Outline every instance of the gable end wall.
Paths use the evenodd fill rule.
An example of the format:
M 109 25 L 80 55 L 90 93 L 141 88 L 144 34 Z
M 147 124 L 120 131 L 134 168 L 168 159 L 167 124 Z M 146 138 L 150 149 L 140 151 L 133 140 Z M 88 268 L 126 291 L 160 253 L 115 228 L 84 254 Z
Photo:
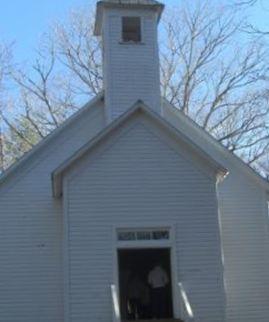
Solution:
M 176 229 L 177 278 L 182 281 L 187 289 L 198 321 L 217 322 L 224 322 L 224 295 L 216 189 L 215 180 L 208 177 L 183 156 L 174 151 L 156 136 L 143 124 L 139 122 L 127 128 L 125 132 L 117 138 L 109 138 L 113 144 L 108 143 L 97 153 L 91 152 L 75 165 L 64 178 L 65 215 L 67 224 L 65 241 L 66 239 L 67 262 L 69 281 L 69 297 L 66 303 L 71 322 L 81 322 L 91 318 L 96 321 L 107 322 L 112 316 L 110 285 L 115 282 L 113 278 L 113 234 L 115 226 L 131 226 L 139 222 L 143 228 L 143 223 L 174 222 Z

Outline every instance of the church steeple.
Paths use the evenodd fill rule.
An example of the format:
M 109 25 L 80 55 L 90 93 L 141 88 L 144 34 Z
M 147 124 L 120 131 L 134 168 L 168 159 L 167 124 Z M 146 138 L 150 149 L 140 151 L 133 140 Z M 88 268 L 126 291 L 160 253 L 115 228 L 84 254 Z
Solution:
M 157 29 L 164 5 L 156 1 L 150 0 L 104 0 L 97 3 L 97 7 L 95 31 L 95 36 L 102 36 L 103 50 L 103 67 L 105 98 L 105 105 L 107 120 L 109 122 L 118 117 L 134 104 L 137 100 L 141 100 L 151 108 L 157 112 L 161 111 L 160 88 L 159 61 L 158 38 Z

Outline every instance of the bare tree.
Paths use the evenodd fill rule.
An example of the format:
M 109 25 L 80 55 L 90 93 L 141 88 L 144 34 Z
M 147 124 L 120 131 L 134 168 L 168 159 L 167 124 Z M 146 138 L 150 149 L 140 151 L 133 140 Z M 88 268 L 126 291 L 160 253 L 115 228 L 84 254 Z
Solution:
M 255 5 L 258 1 L 259 0 L 244 0 L 242 1 L 238 0 L 240 1 L 235 1 L 235 5 L 240 6 L 251 6 Z
M 4 170 L 5 166 L 5 143 L 4 128 L 4 124 L 2 116 L 2 112 L 3 112 L 5 106 L 5 102 L 4 98 L 5 94 L 5 82 L 6 76 L 8 72 L 9 64 L 11 57 L 11 45 L 0 44 L 0 173 Z
M 240 1 L 238 0 L 233 3 L 236 7 L 246 11 L 250 11 L 254 8 L 255 8 L 262 11 L 269 12 L 269 9 L 268 2 L 263 0 L 250 0 Z M 246 21 L 243 27 L 244 32 L 250 34 L 254 34 L 258 36 L 267 36 L 269 35 L 269 31 L 265 29 L 266 30 L 264 30 L 257 25 L 259 24 L 254 24 L 246 20 Z
M 72 88 L 76 94 L 90 96 L 95 95 L 102 90 L 102 61 L 101 44 L 100 39 L 93 37 L 94 29 L 95 11 L 93 8 L 90 10 L 84 10 L 70 11 L 69 20 L 67 24 L 59 23 L 54 26 L 54 39 L 59 61 L 66 67 L 74 79 Z
M 37 58 L 30 68 L 28 66 L 14 65 L 9 68 L 9 73 L 10 79 L 16 88 L 16 96 L 11 92 L 6 107 L 2 113 L 2 118 L 7 128 L 6 135 L 6 143 L 9 162 L 16 160 L 57 127 L 78 108 L 74 101 L 74 95 L 69 80 L 70 75 L 66 75 L 66 73 L 61 71 L 56 55 L 53 44 L 48 37 L 44 35 L 42 44 L 37 52 Z
M 183 5 L 164 16 L 161 26 L 161 83 L 163 95 L 173 104 L 211 134 L 232 152 L 237 154 L 253 167 L 260 168 L 260 162 L 268 152 L 269 124 L 268 115 L 269 111 L 267 89 L 268 71 L 265 51 L 258 39 L 241 39 L 242 22 L 228 9 L 213 8 L 211 3 L 200 5 L 196 3 L 190 8 Z M 19 95 L 13 103 L 20 112 L 16 119 L 4 115 L 4 119 L 10 131 L 9 140 L 10 147 L 18 146 L 13 150 L 14 157 L 23 153 L 55 128 L 87 99 L 99 92 L 102 88 L 101 42 L 93 36 L 94 11 L 83 9 L 71 12 L 69 19 L 65 24 L 59 23 L 54 26 L 38 52 L 38 58 L 30 70 L 16 66 L 11 73 L 12 79 L 20 90 Z
M 172 103 L 192 118 L 202 127 L 209 132 L 231 151 L 240 155 L 247 163 L 252 164 L 260 158 L 268 148 L 269 130 L 269 108 L 266 94 L 266 85 L 267 72 L 265 51 L 259 43 L 252 41 L 240 48 L 235 43 L 239 35 L 241 23 L 236 21 L 235 17 L 229 13 L 209 12 L 208 5 L 203 5 L 191 10 L 185 9 L 175 13 L 169 13 L 169 18 L 164 22 L 165 30 L 165 37 L 168 41 L 163 44 L 161 69 L 163 94 Z
M 3 138 L 2 121 L 1 117 L 0 120 L 0 174 L 4 169 L 4 159 Z M 1 97 L 3 76 L 3 68 L 2 64 L 4 64 L 1 62 L 2 60 L 2 56 L 1 49 L 0 54 L 0 97 Z M 0 109 L 2 109 L 1 103 L 2 103 L 0 98 Z

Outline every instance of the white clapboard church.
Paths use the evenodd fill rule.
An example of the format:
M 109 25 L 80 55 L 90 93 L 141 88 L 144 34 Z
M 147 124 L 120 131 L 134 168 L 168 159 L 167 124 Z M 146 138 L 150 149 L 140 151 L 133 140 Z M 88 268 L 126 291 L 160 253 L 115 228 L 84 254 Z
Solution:
M 162 319 L 166 321 L 223 322 L 269 322 L 269 234 L 268 209 L 269 183 L 221 145 L 180 111 L 168 103 L 160 94 L 160 85 L 157 28 L 164 6 L 153 0 L 112 0 L 97 2 L 95 35 L 103 38 L 103 55 L 104 91 L 97 96 L 2 175 L 0 183 L 0 322 L 114 322 L 145 319 L 155 321 L 153 310 L 153 286 L 149 284 L 149 275 L 156 264 L 166 276 L 164 300 L 160 304 L 164 309 Z

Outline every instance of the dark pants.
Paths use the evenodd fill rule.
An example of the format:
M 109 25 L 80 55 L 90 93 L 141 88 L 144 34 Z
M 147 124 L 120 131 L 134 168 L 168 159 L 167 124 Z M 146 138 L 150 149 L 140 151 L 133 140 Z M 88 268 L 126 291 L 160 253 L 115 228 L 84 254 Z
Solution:
M 131 320 L 136 319 L 142 318 L 141 317 L 142 313 L 142 309 L 141 300 L 137 298 L 130 298 L 129 300 L 130 308 L 129 317 Z
M 166 295 L 165 288 L 166 287 L 162 287 L 158 288 L 153 288 L 152 291 L 152 312 L 153 318 L 159 318 L 157 319 L 165 318 L 166 310 L 166 298 L 165 293 Z

